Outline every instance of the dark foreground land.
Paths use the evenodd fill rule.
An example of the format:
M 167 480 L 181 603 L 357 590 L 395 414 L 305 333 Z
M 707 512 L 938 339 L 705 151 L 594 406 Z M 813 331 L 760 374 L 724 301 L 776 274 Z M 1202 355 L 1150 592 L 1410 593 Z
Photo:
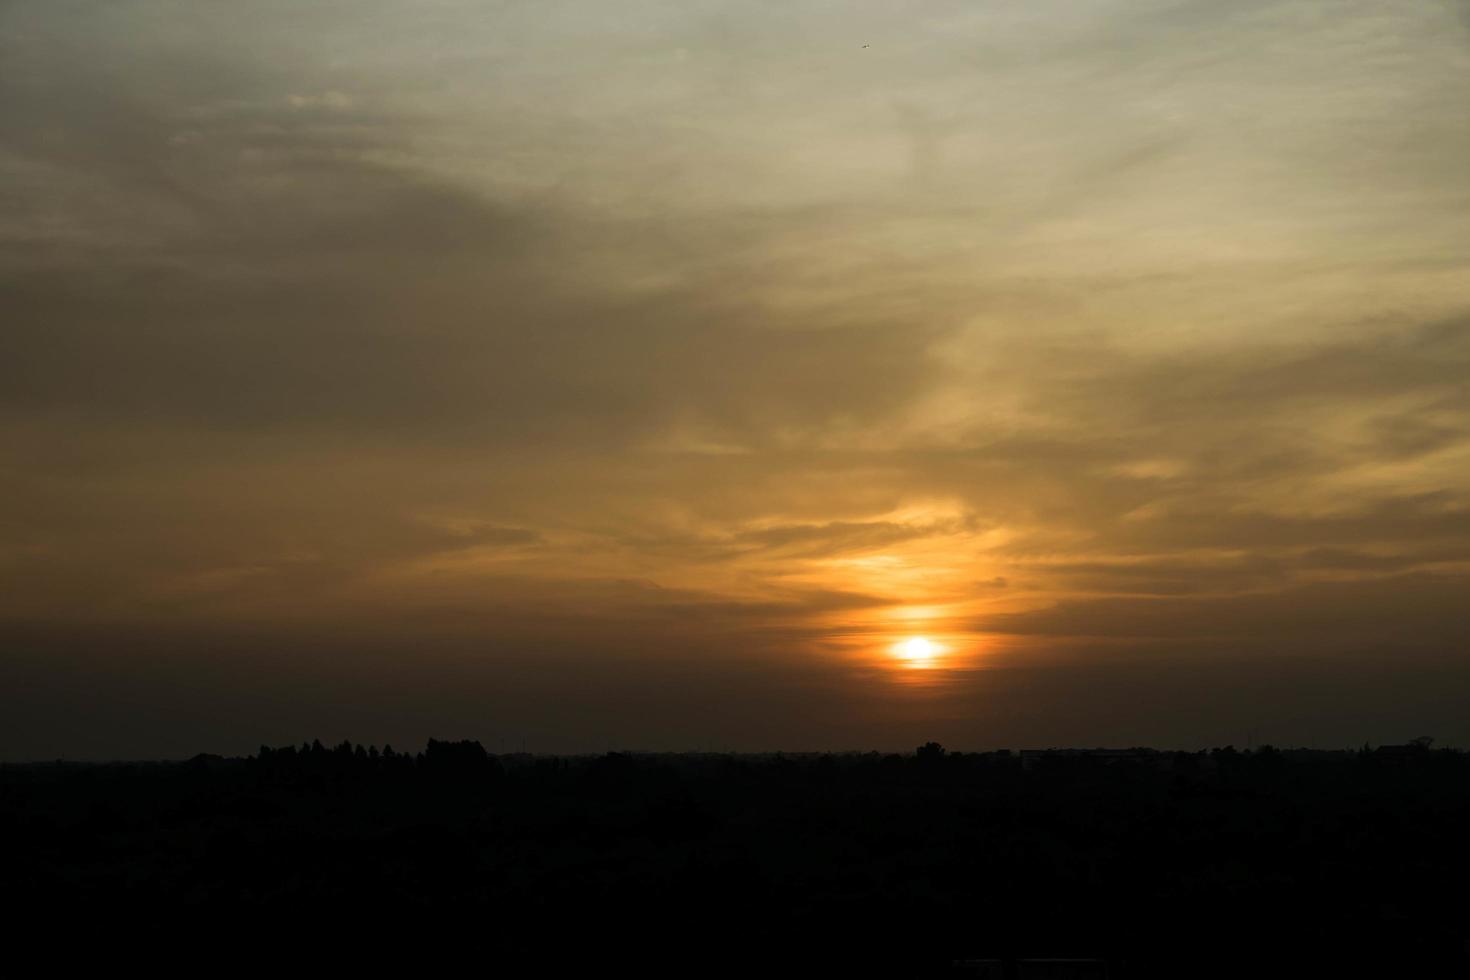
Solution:
M 433 742 L 416 756 L 353 747 L 268 750 L 246 760 L 202 756 L 186 763 L 0 766 L 0 830 L 11 949 L 34 943 L 55 950 L 166 950 L 221 961 L 326 952 L 337 959 L 473 957 L 475 973 L 559 975 L 568 966 L 594 967 L 595 975 L 666 970 L 694 978 L 745 968 L 750 975 L 1076 977 L 1106 976 L 1470 976 L 1470 756 L 1420 745 L 1347 753 L 1249 752 L 1014 755 L 945 753 L 933 744 L 912 755 L 625 755 L 567 758 L 487 755 L 476 743 Z M 1027 963 L 1040 958 L 1084 958 L 1092 963 Z

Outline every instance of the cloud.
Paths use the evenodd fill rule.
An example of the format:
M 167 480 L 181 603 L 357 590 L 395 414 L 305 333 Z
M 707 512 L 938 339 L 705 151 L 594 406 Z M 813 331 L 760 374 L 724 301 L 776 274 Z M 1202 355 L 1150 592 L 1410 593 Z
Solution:
M 113 626 L 129 651 L 225 647 L 243 664 L 245 635 L 327 661 L 370 646 L 389 676 L 423 646 L 439 666 L 480 659 L 475 689 L 546 692 L 558 673 L 676 678 L 693 694 L 665 711 L 671 724 L 728 686 L 790 733 L 904 732 L 928 717 L 979 737 L 981 711 L 1011 712 L 980 675 L 1001 673 L 1056 712 L 1076 693 L 1042 669 L 1127 672 L 1120 650 L 1210 651 L 1255 672 L 1283 636 L 1312 656 L 1369 642 L 1433 660 L 1464 636 L 1453 594 L 1470 559 L 1470 324 L 1466 311 L 1465 48 L 1440 5 L 1352 3 L 1324 18 L 1302 3 L 929 4 L 833 17 L 820 3 L 769 9 L 565 6 L 554 18 L 530 7 L 442 2 L 408 14 L 391 4 L 233 7 L 8 4 L 0 13 L 0 304 L 1 573 L 0 622 L 25 644 L 34 681 L 50 648 L 72 655 Z M 923 627 L 969 658 L 926 694 L 899 694 L 872 651 Z M 147 668 L 162 689 L 214 670 L 181 652 Z M 379 722 L 394 684 L 373 682 Z M 1048 731 L 1007 713 L 1012 731 Z M 806 725 L 803 694 L 824 706 Z
M 1387 649 L 1454 658 L 1470 636 L 1470 623 L 1460 599 L 1470 579 L 1463 570 L 1457 575 L 1401 575 L 1356 582 L 1319 582 L 1275 591 L 1211 597 L 1139 597 L 1068 600 L 1042 610 L 987 618 L 982 627 L 1000 634 L 1124 640 L 1156 648 L 1162 642 L 1174 656 L 1223 648 L 1242 655 L 1329 656 Z
M 340 110 L 351 108 L 353 104 L 351 96 L 345 93 L 334 90 L 329 90 L 321 93 L 292 93 L 286 97 L 286 102 L 291 108 L 300 110 L 315 109 Z
M 773 551 L 796 557 L 829 556 L 856 550 L 879 550 L 886 546 L 917 539 L 974 531 L 973 520 L 944 520 L 931 523 L 903 523 L 891 521 L 853 522 L 835 522 L 819 525 L 805 524 L 768 527 L 740 532 L 734 537 L 737 545 L 754 545 L 763 550 Z

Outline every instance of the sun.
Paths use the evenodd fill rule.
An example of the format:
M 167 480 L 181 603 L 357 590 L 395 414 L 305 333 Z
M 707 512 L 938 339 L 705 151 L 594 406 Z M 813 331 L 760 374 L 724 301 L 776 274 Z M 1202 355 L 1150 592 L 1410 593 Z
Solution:
M 924 637 L 913 637 L 898 644 L 896 648 L 897 655 L 912 666 L 924 666 L 932 662 L 939 651 L 937 645 Z

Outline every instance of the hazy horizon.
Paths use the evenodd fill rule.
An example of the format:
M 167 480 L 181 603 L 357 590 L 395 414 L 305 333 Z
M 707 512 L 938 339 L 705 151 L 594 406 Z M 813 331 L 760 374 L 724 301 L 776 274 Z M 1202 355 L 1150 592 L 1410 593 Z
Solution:
M 1181 747 L 1470 741 L 1470 5 L 1459 0 L 712 2 L 183 3 L 12 0 L 0 16 L 0 760 L 174 757 L 312 740 L 420 745 L 429 737 L 525 742 L 533 751 L 905 749 L 931 739 L 959 749 L 1110 745 Z

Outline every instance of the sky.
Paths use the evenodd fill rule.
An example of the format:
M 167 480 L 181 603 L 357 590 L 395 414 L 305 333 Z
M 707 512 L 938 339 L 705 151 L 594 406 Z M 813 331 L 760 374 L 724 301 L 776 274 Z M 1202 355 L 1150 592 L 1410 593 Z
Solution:
M 320 739 L 416 745 L 428 737 L 478 738 L 493 751 L 908 749 L 932 738 L 958 750 L 1066 745 L 1361 745 L 1427 736 L 1470 745 L 1470 4 L 1437 0 L 781 0 L 463 0 L 204 3 L 169 0 L 5 0 L 0 28 L 0 759 L 177 757 Z

